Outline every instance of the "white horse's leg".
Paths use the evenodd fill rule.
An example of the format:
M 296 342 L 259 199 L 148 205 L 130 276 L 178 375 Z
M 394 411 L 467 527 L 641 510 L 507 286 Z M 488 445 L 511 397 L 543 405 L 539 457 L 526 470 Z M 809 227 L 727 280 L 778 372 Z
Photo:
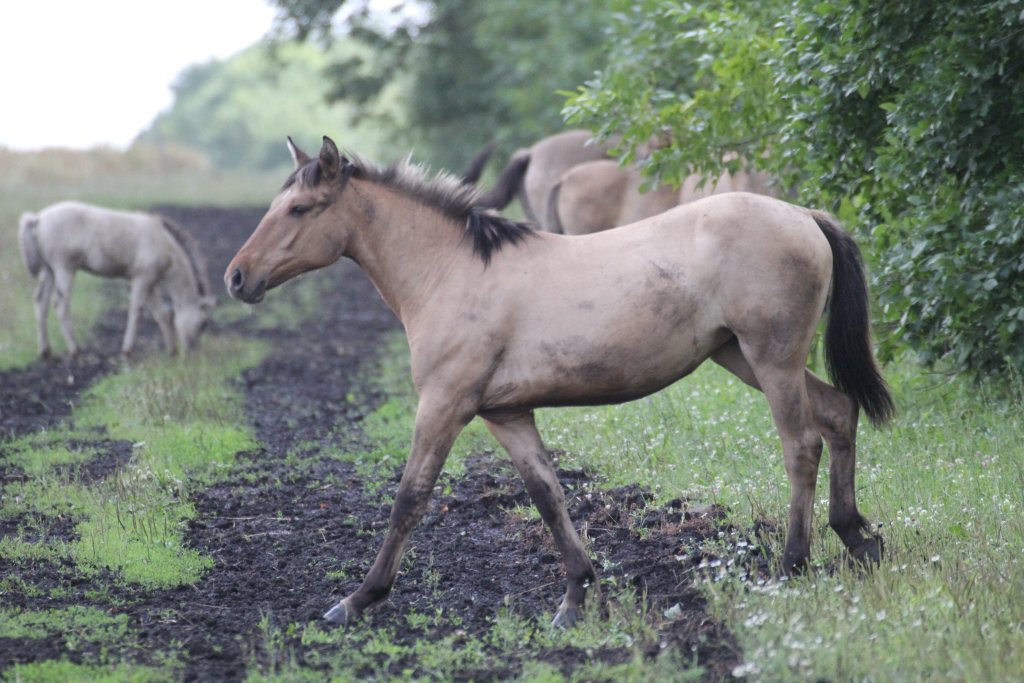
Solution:
M 554 618 L 553 625 L 567 627 L 575 623 L 583 606 L 588 587 L 597 586 L 596 573 L 567 512 L 563 491 L 546 449 L 536 428 L 533 412 L 503 417 L 499 420 L 485 420 L 486 424 L 499 443 L 505 448 L 524 481 L 532 500 L 552 533 L 565 564 L 568 583 L 567 590 Z
M 154 287 L 147 301 L 146 306 L 158 325 L 167 352 L 173 355 L 176 350 L 176 340 L 173 327 L 173 314 L 171 309 L 167 304 L 161 288 Z
M 122 354 L 126 356 L 132 353 L 136 341 L 138 324 L 142 309 L 153 293 L 153 284 L 148 278 L 136 277 L 131 280 L 127 323 L 122 345 Z
M 67 347 L 68 355 L 72 357 L 77 355 L 79 349 L 76 342 L 70 312 L 70 298 L 72 293 L 74 281 L 74 271 L 66 268 L 59 268 L 54 270 L 56 299 L 55 308 L 60 325 Z
M 54 273 L 48 266 L 44 266 L 40 271 L 37 284 L 33 297 L 37 326 L 37 342 L 40 356 L 47 358 L 51 355 L 51 350 L 48 337 L 47 320 L 54 283 Z
M 434 485 L 457 435 L 473 416 L 473 411 L 458 410 L 451 396 L 428 397 L 421 396 L 417 412 L 412 446 L 391 511 L 388 531 L 373 564 L 358 589 L 329 610 L 323 618 L 344 625 L 359 617 L 366 609 L 386 599 L 394 582 L 408 538 L 426 511 Z

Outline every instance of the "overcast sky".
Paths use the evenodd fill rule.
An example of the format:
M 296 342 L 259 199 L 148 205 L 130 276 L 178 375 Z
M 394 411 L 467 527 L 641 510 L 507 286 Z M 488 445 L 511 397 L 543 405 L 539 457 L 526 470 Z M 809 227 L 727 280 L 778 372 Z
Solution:
M 0 146 L 21 150 L 55 146 L 78 148 L 107 145 L 124 148 L 164 109 L 172 103 L 171 83 L 185 67 L 214 58 L 225 58 L 259 41 L 269 31 L 275 11 L 262 0 L 1 0 L 0 5 Z

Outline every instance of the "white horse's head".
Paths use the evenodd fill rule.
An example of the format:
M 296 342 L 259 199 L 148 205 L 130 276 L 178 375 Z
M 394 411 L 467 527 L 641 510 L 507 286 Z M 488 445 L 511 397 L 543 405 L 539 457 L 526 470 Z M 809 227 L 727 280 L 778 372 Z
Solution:
M 208 309 L 210 305 L 207 297 L 203 297 L 196 303 L 189 303 L 177 306 L 174 312 L 174 327 L 180 349 L 184 352 L 190 351 L 198 345 L 199 338 L 209 321 Z

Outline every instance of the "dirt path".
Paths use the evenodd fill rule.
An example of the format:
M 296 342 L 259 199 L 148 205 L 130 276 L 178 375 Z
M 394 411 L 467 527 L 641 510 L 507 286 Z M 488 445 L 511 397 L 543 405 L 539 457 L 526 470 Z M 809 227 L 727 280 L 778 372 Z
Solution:
M 369 396 L 364 406 L 345 401 L 363 364 L 372 360 L 384 337 L 398 326 L 371 286 L 352 264 L 344 263 L 314 275 L 332 281 L 330 303 L 299 332 L 250 330 L 244 318 L 229 331 L 263 335 L 274 347 L 266 361 L 242 376 L 247 415 L 262 447 L 241 455 L 230 478 L 195 495 L 197 514 L 188 534 L 189 544 L 215 559 L 215 567 L 194 586 L 150 592 L 126 585 L 109 571 L 83 577 L 73 566 L 0 561 L 0 576 L 15 576 L 27 588 L 2 595 L 4 608 L 49 609 L 85 603 L 128 616 L 129 626 L 138 636 L 135 646 L 113 658 L 151 664 L 172 644 L 181 654 L 183 680 L 241 681 L 253 664 L 272 670 L 281 657 L 315 669 L 323 646 L 305 645 L 293 634 L 270 650 L 261 634 L 268 623 L 281 628 L 313 621 L 335 600 L 354 588 L 371 561 L 388 518 L 388 506 L 370 495 L 351 464 L 321 456 L 321 450 L 360 442 L 359 423 L 380 397 Z M 408 614 L 447 611 L 469 636 L 486 632 L 503 606 L 530 617 L 552 612 L 564 586 L 560 564 L 541 522 L 509 515 L 508 508 L 530 505 L 520 482 L 501 457 L 482 453 L 470 459 L 467 476 L 444 480 L 446 494 L 436 496 L 410 547 L 411 561 L 400 576 L 391 600 L 367 616 L 370 624 L 394 628 L 397 642 L 451 634 L 409 627 Z M 575 523 L 588 526 L 591 551 L 604 560 L 604 577 L 614 576 L 646 595 L 659 626 L 659 642 L 649 644 L 652 658 L 665 648 L 677 648 L 706 667 L 708 680 L 725 677 L 737 661 L 730 636 L 707 616 L 690 580 L 700 557 L 679 556 L 682 547 L 718 530 L 709 518 L 692 519 L 671 505 L 647 514 L 641 529 L 631 511 L 647 506 L 648 494 L 637 486 L 600 491 L 583 471 L 560 471 Z M 34 363 L 26 368 L 0 373 L 0 434 L 5 438 L 50 428 L 69 415 L 69 405 L 94 378 L 115 369 L 124 314 L 111 312 L 99 324 L 97 348 L 72 365 Z M 259 211 L 167 208 L 163 211 L 194 233 L 207 250 L 212 282 L 218 283 L 224 266 L 258 221 Z M 64 657 L 60 638 L 0 639 L 0 673 L 11 664 Z M 569 674 L 585 659 L 618 662 L 631 655 L 625 648 L 608 647 L 593 653 L 569 648 L 531 654 Z M 105 476 L 131 455 L 130 444 L 97 438 L 104 448 L 85 476 Z M 523 661 L 494 661 L 486 669 L 462 672 L 467 679 L 497 679 L 517 676 Z M 73 520 L 54 520 L 48 536 L 71 538 Z M 19 472 L 0 458 L 0 484 L 18 478 Z M 48 589 L 71 584 L 76 596 L 54 601 Z M 392 675 L 417 666 L 416 661 L 387 662 Z M 97 655 L 86 647 L 71 658 L 89 663 Z M 2 520 L 0 534 L 14 534 L 16 520 Z M 680 605 L 675 619 L 659 619 L 665 608 Z M 400 471 L 385 483 L 384 494 L 393 494 Z M 345 579 L 327 580 L 328 572 L 345 571 Z M 342 421 L 352 426 L 341 434 L 333 427 Z M 142 338 L 156 339 L 152 328 Z M 288 296 L 287 286 L 274 295 Z

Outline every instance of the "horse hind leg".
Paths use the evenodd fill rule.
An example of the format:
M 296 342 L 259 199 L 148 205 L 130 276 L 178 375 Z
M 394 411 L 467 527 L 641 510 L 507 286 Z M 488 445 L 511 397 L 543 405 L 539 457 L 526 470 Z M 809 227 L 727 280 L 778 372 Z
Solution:
M 856 436 L 859 410 L 855 401 L 822 380 L 808 370 L 807 375 L 808 388 L 815 408 L 815 419 L 829 449 L 830 486 L 829 505 L 829 525 L 837 533 L 854 560 L 865 564 L 876 564 L 880 562 L 883 548 L 882 537 L 873 534 L 865 537 L 862 532 L 869 530 L 870 524 L 859 512 L 856 501 L 855 478 L 856 452 Z
M 822 451 L 822 439 L 814 420 L 812 407 L 806 384 L 804 365 L 795 362 L 781 363 L 774 360 L 779 354 L 770 355 L 766 352 L 749 348 L 740 340 L 730 342 L 713 354 L 713 359 L 765 394 L 783 447 L 785 469 L 791 486 L 788 528 L 782 568 L 788 573 L 803 571 L 809 563 L 813 508 L 819 462 Z M 797 354 L 782 357 L 795 358 Z
M 499 443 L 504 447 L 524 481 L 531 498 L 551 532 L 564 561 L 567 577 L 567 589 L 554 618 L 552 626 L 569 627 L 577 621 L 584 604 L 587 590 L 590 586 L 597 586 L 596 573 L 567 512 L 563 490 L 535 425 L 533 413 L 529 412 L 499 420 L 485 419 L 486 424 Z
M 44 358 L 49 358 L 51 354 L 47 325 L 47 320 L 51 298 L 54 286 L 54 273 L 49 267 L 44 266 L 40 271 L 37 284 L 33 297 L 37 327 L 37 340 L 39 355 Z
M 856 502 L 854 480 L 856 456 L 856 434 L 858 419 L 858 407 L 852 399 L 825 382 L 808 369 L 804 369 L 804 374 L 815 425 L 828 446 L 830 473 L 829 525 L 839 536 L 854 559 L 863 562 L 879 562 L 882 550 L 882 538 L 875 536 L 865 538 L 861 532 L 869 527 L 867 520 L 859 513 Z M 712 359 L 751 387 L 762 390 L 757 378 L 735 338 L 714 353 Z
M 70 302 L 74 281 L 74 270 L 60 268 L 54 270 L 54 288 L 56 293 L 55 310 L 67 348 L 67 352 L 70 357 L 76 356 L 79 350 L 75 338 L 70 310 Z

